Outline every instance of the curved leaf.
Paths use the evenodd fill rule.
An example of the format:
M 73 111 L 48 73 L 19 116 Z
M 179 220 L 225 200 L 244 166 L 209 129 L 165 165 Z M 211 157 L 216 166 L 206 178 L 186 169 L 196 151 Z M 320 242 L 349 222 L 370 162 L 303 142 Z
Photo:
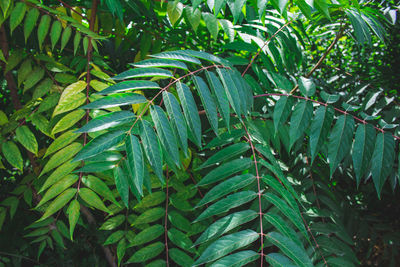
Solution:
M 287 237 L 275 232 L 271 232 L 266 235 L 267 240 L 274 244 L 275 245 L 279 248 L 291 259 L 299 266 L 309 267 L 313 266 L 313 265 L 306 252 L 302 247 L 300 247 L 292 241 Z
M 124 111 L 119 111 L 113 112 L 98 116 L 91 120 L 85 125 L 81 128 L 75 131 L 77 133 L 94 132 L 104 130 L 122 124 L 129 122 L 133 122 L 134 121 L 136 117 L 132 112 L 123 110 Z
M 332 176 L 338 165 L 350 151 L 355 123 L 353 117 L 349 115 L 341 115 L 338 119 L 334 127 L 333 128 L 329 138 L 328 149 L 328 156 L 330 167 L 330 176 Z
M 304 132 L 308 127 L 312 116 L 313 111 L 313 107 L 311 102 L 309 101 L 301 101 L 296 104 L 293 113 L 291 117 L 289 134 L 290 140 L 289 150 L 297 140 L 301 137 Z
M 100 95 L 105 95 L 119 93 L 128 91 L 133 90 L 154 89 L 158 89 L 160 88 L 158 84 L 154 82 L 150 81 L 135 80 L 131 81 L 126 81 L 118 83 L 114 85 L 110 86 L 103 90 L 99 92 L 96 93 Z
M 118 130 L 114 131 L 108 132 L 97 137 L 92 140 L 87 144 L 85 145 L 81 151 L 77 154 L 73 160 L 74 161 L 80 161 L 98 154 L 113 147 L 118 144 L 124 140 L 126 136 L 126 132 L 122 130 Z
M 393 164 L 395 156 L 395 144 L 394 139 L 391 133 L 385 132 L 387 133 L 379 133 L 376 139 L 375 148 L 372 156 L 371 165 L 371 172 L 375 187 L 379 198 L 383 186 L 387 178 L 392 171 Z
M 133 175 L 133 181 L 134 185 L 141 196 L 143 196 L 143 191 L 142 186 L 143 188 L 144 172 L 144 167 L 145 169 L 144 163 L 143 154 L 141 146 L 137 137 L 131 134 L 130 136 L 129 134 L 125 144 L 126 145 L 127 157 L 128 164 L 131 169 L 131 171 Z
M 169 122 L 163 110 L 158 106 L 153 106 L 150 110 L 151 116 L 155 124 L 156 129 L 161 142 L 164 147 L 170 156 L 177 166 L 180 166 L 179 153 L 178 147 L 177 143 L 176 138 Z
M 198 91 L 209 121 L 212 128 L 217 135 L 218 135 L 218 117 L 216 105 L 206 84 L 202 78 L 197 76 L 193 76 L 193 80 L 196 87 Z
M 247 169 L 251 167 L 253 163 L 253 161 L 249 158 L 238 158 L 240 159 L 233 160 L 222 165 L 214 169 L 201 179 L 197 186 L 202 186 L 206 185 L 220 181 L 229 176 L 236 173 Z
M 140 135 L 146 156 L 155 173 L 162 182 L 164 181 L 162 167 L 162 157 L 161 152 L 159 146 L 157 137 L 154 131 L 147 121 L 142 121 L 140 129 Z
M 65 206 L 75 195 L 77 191 L 77 189 L 75 188 L 70 188 L 66 190 L 61 194 L 47 207 L 45 212 L 41 218 L 37 221 L 42 221 L 50 216 Z
M 26 125 L 22 125 L 16 129 L 16 138 L 26 149 L 35 154 L 39 153 L 38 152 L 38 144 L 35 136 L 34 135 Z
M 197 146 L 201 147 L 201 125 L 196 103 L 191 92 L 190 91 L 189 87 L 185 84 L 178 82 L 176 85 L 177 92 L 181 103 L 186 120 L 187 124 Z
M 229 210 L 242 205 L 252 200 L 257 197 L 256 193 L 252 191 L 242 191 L 244 192 L 240 192 L 232 194 L 208 207 L 205 211 L 200 214 L 194 222 L 200 221 L 215 215 L 217 215 L 221 213 L 229 211 Z
M 3 142 L 2 147 L 2 152 L 7 161 L 13 166 L 17 168 L 22 171 L 23 167 L 23 160 L 20 152 L 17 146 L 14 142 L 10 141 L 6 141 L 8 142 Z
M 134 104 L 146 103 L 147 99 L 142 95 L 134 93 L 120 93 L 118 94 L 112 94 L 97 100 L 86 105 L 81 107 L 83 109 L 104 109 L 119 106 Z
M 260 256 L 258 253 L 250 250 L 247 250 L 239 252 L 223 257 L 210 266 L 211 267 L 222 267 L 226 266 L 235 267 L 245 266 L 245 265 L 254 261 L 258 259 Z
M 311 154 L 311 163 L 313 162 L 318 152 L 321 148 L 325 141 L 329 133 L 331 124 L 333 120 L 334 113 L 332 109 L 324 106 L 320 106 L 316 111 L 310 127 L 310 131 L 309 142 Z
M 176 60 L 166 59 L 161 58 L 159 59 L 150 59 L 144 60 L 136 63 L 130 64 L 136 67 L 142 68 L 155 67 L 163 67 L 176 68 L 186 70 L 188 70 L 187 65 L 182 62 Z
M 103 202 L 97 194 L 91 190 L 87 188 L 80 188 L 79 191 L 79 196 L 87 203 L 91 206 L 95 208 L 103 211 L 109 213 L 111 213 L 111 211 L 105 206 Z
M 352 157 L 353 161 L 354 171 L 356 175 L 356 182 L 358 187 L 361 181 L 362 177 L 366 174 L 369 167 L 372 156 L 374 149 L 376 135 L 373 126 L 369 124 L 360 124 L 357 128 L 355 135 L 355 139 L 354 141 Z
M 128 70 L 119 74 L 118 75 L 113 77 L 114 80 L 122 80 L 134 78 L 149 77 L 174 78 L 173 77 L 172 73 L 168 70 L 166 70 L 158 68 L 136 68 L 134 69 Z
M 175 132 L 179 137 L 181 147 L 185 154 L 186 156 L 188 148 L 187 138 L 187 126 L 179 104 L 177 100 L 174 95 L 166 91 L 165 91 L 161 94 L 163 94 L 163 98 L 164 102 L 166 108 Z
M 217 259 L 222 257 L 234 251 L 250 244 L 257 240 L 259 238 L 259 234 L 251 230 L 245 230 L 239 232 L 228 235 L 221 238 L 214 242 L 206 248 L 202 254 L 196 261 L 193 266 L 197 266 Z

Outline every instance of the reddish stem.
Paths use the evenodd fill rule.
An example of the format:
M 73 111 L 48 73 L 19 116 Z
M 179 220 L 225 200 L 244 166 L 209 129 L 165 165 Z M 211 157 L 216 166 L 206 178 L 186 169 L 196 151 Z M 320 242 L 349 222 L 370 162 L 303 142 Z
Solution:
M 258 50 L 255 56 L 253 56 L 250 62 L 247 66 L 245 70 L 243 71 L 242 76 L 243 77 L 246 73 L 250 67 L 251 67 L 255 60 L 259 55 L 263 49 L 272 39 L 276 37 L 279 32 L 280 32 L 289 25 L 293 21 L 288 21 L 288 22 L 281 26 L 266 42 L 264 42 L 263 46 L 260 48 Z
M 260 234 L 261 242 L 260 240 L 261 246 L 261 251 L 260 256 L 261 254 L 260 266 L 262 267 L 264 259 L 263 242 L 264 237 L 263 228 L 262 215 L 264 214 L 262 213 L 261 198 L 262 194 L 260 184 L 260 179 L 257 162 L 257 159 L 254 146 L 251 140 L 251 138 L 246 126 L 244 122 L 242 122 L 245 131 L 248 138 L 248 141 L 250 145 L 252 151 L 254 162 L 255 167 L 256 175 L 258 190 L 259 211 L 260 227 Z

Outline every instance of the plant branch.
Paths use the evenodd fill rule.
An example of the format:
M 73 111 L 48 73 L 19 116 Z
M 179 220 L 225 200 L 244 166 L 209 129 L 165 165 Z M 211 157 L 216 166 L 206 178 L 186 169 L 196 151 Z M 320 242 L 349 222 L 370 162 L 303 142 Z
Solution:
M 276 37 L 279 32 L 280 32 L 290 24 L 292 23 L 292 20 L 287 22 L 278 29 L 266 42 L 264 42 L 263 46 L 259 48 L 256 54 L 256 55 L 253 56 L 250 62 L 247 66 L 245 70 L 243 71 L 242 76 L 243 77 L 246 73 L 250 67 L 251 67 L 255 60 L 259 55 L 265 46 L 268 45 L 271 40 Z
M 262 267 L 263 266 L 264 258 L 264 252 L 263 235 L 264 237 L 263 228 L 263 221 L 262 204 L 261 200 L 262 194 L 260 183 L 260 177 L 258 169 L 257 161 L 257 157 L 255 152 L 255 148 L 251 140 L 251 138 L 246 126 L 244 122 L 242 122 L 245 131 L 248 138 L 248 141 L 250 145 L 252 151 L 255 168 L 256 174 L 257 183 L 258 191 L 257 196 L 258 194 L 259 209 L 260 229 L 260 243 L 261 241 L 260 247 L 261 251 L 260 256 L 260 266 Z
M 314 66 L 305 76 L 307 78 L 308 78 L 320 67 L 322 63 L 333 48 L 335 45 L 343 35 L 344 31 L 344 26 L 341 26 L 339 31 L 336 36 L 334 40 L 327 49 L 318 61 Z M 290 94 L 293 94 L 298 88 L 299 87 L 298 84 L 290 91 Z
M 269 93 L 265 94 L 262 94 L 254 96 L 252 97 L 255 98 L 271 96 L 281 96 L 294 97 L 294 98 L 306 100 L 311 101 L 317 104 L 322 105 L 327 107 L 329 105 L 326 103 L 320 102 L 306 97 L 289 94 L 279 93 Z M 377 127 L 370 123 L 364 120 L 359 118 L 354 115 L 349 114 L 347 111 L 342 110 L 335 107 L 332 107 L 334 110 L 339 112 L 345 115 L 349 115 L 351 116 L 357 121 L 364 124 L 369 124 L 373 126 L 376 130 L 380 132 L 385 133 L 386 131 L 381 128 Z M 392 134 L 392 135 L 395 139 L 400 140 L 400 137 L 397 136 Z

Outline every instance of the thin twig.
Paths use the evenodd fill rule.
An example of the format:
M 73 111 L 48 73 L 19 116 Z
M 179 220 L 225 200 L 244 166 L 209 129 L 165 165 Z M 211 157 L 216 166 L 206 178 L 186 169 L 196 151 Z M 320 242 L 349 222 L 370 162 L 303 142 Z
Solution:
M 259 55 L 263 49 L 272 39 L 276 37 L 279 32 L 280 32 L 285 28 L 291 23 L 292 23 L 292 20 L 287 22 L 278 29 L 266 42 L 265 41 L 262 47 L 258 49 L 257 53 L 253 56 L 250 62 L 247 66 L 245 70 L 243 71 L 242 76 L 243 77 L 254 62 L 254 61 Z
M 314 66 L 305 76 L 307 78 L 309 78 L 320 66 L 335 45 L 343 35 L 344 30 L 344 26 L 341 26 L 339 31 L 336 36 L 334 40 L 327 49 L 316 64 Z M 298 84 L 290 91 L 290 94 L 293 94 L 298 88 L 299 87 Z
M 260 183 L 260 177 L 258 169 L 257 161 L 257 157 L 255 152 L 255 148 L 251 140 L 251 138 L 246 126 L 244 122 L 242 122 L 245 131 L 248 138 L 248 141 L 250 145 L 252 151 L 255 168 L 258 190 L 257 196 L 258 194 L 259 210 L 260 230 L 260 235 L 261 251 L 260 256 L 261 254 L 260 265 L 261 267 L 263 266 L 264 258 L 264 252 L 263 247 L 264 249 L 264 244 L 263 221 L 263 217 L 261 201 L 262 193 Z

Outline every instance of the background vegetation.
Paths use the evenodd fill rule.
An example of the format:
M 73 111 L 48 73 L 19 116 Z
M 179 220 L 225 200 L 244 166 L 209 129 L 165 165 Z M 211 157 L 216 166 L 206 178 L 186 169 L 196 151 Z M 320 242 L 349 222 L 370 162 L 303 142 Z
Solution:
M 399 3 L 395 1 L 265 0 L 154 1 L 146 0 L 129 1 L 117 0 L 70 1 L 0 0 L 1 87 L 0 94 L 0 266 L 116 266 L 120 265 L 147 266 L 398 266 L 400 241 L 399 202 L 399 76 L 396 68 L 399 64 L 399 23 L 397 19 Z

